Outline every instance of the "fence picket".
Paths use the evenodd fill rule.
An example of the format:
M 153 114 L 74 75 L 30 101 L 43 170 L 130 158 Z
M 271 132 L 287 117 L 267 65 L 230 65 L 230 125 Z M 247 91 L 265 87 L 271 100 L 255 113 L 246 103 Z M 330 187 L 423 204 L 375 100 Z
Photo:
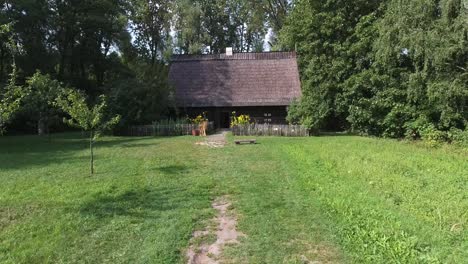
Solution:
M 251 124 L 247 125 L 239 125 L 232 128 L 233 135 L 240 136 L 276 136 L 297 137 L 304 137 L 309 136 L 309 131 L 305 127 L 298 125 L 281 125 L 259 124 Z
M 128 136 L 172 136 L 191 135 L 193 129 L 199 129 L 198 125 L 194 124 L 174 124 L 166 125 L 157 124 L 153 125 L 131 126 L 125 131 L 121 134 Z M 208 122 L 208 131 L 214 130 L 214 122 Z

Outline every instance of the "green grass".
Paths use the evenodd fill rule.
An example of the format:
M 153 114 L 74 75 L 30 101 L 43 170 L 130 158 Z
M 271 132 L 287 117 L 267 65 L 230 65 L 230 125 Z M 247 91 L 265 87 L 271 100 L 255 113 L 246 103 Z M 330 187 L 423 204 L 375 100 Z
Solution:
M 160 138 L 106 138 L 98 144 L 96 152 L 96 175 L 90 176 L 88 172 L 88 152 L 86 141 L 75 134 L 53 136 L 52 142 L 38 137 L 0 137 L 0 263 L 185 263 L 184 250 L 188 247 L 192 232 L 201 229 L 215 214 L 210 203 L 218 196 L 229 195 L 239 221 L 238 229 L 247 235 L 239 245 L 228 247 L 224 253 L 227 263 L 301 263 L 305 260 L 344 263 L 468 263 L 468 156 L 466 152 L 448 148 L 432 149 L 397 141 L 346 136 L 309 138 L 257 138 L 260 144 L 237 146 L 231 144 L 221 149 L 211 149 L 193 144 L 198 138 L 188 137 Z

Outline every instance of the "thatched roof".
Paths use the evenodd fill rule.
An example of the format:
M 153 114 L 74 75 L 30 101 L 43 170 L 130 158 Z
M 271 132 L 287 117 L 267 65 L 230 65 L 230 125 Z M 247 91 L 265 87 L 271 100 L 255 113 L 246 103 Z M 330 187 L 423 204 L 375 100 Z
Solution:
M 177 105 L 181 107 L 216 107 L 239 106 L 288 106 L 293 99 L 299 97 L 301 93 L 298 69 L 295 52 L 269 52 L 267 53 L 238 53 L 228 57 L 224 54 L 212 55 L 174 55 L 172 59 L 169 76 L 171 82 L 175 87 Z

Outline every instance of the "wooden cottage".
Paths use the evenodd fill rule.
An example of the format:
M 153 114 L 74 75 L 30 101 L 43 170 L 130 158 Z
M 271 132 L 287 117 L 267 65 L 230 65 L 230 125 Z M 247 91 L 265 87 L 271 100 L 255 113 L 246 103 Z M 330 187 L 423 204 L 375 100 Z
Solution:
M 217 128 L 229 128 L 231 114 L 234 110 L 238 114 L 248 114 L 257 123 L 282 124 L 286 122 L 287 108 L 295 98 L 300 97 L 301 92 L 298 68 L 295 52 L 242 53 L 228 54 L 192 55 L 176 55 L 172 57 L 169 75 L 170 81 L 175 88 L 176 106 L 191 117 L 206 111 L 209 119 L 214 121 Z

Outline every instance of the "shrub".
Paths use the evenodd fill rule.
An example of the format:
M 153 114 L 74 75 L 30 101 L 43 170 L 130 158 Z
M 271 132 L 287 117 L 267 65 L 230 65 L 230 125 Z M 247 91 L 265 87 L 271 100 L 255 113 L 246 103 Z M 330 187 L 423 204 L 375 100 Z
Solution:
M 404 124 L 409 120 L 411 120 L 413 111 L 410 108 L 400 104 L 395 105 L 389 113 L 383 119 L 382 124 L 385 129 L 382 134 L 382 136 L 392 138 L 402 138 L 406 133 Z
M 199 124 L 203 123 L 203 122 L 208 120 L 206 116 L 206 112 L 203 112 L 203 113 L 199 115 L 190 121 L 193 121 L 191 122 L 195 124 Z
M 404 127 L 405 129 L 405 137 L 408 139 L 414 139 L 412 140 L 420 139 L 425 130 L 432 125 L 429 121 L 426 116 L 421 116 L 415 120 L 405 123 Z
M 447 141 L 447 133 L 436 129 L 434 125 L 430 125 L 421 131 L 421 137 L 425 144 L 431 147 L 435 147 L 440 145 L 442 143 Z
M 236 116 L 236 112 L 232 112 L 231 123 L 231 127 L 233 127 L 239 125 L 247 125 L 252 123 L 249 115 L 242 115 Z
M 468 148 L 468 131 L 455 128 L 452 128 L 448 131 L 442 131 L 437 129 L 434 124 L 430 123 L 427 117 L 422 116 L 417 119 L 411 122 L 407 122 L 404 126 L 406 130 L 405 135 L 407 139 L 415 140 L 419 139 L 423 140 L 425 144 L 431 147 L 435 147 L 445 142 L 450 143 L 459 147 Z
M 204 121 L 206 120 L 201 116 L 203 115 L 198 115 L 198 116 L 193 119 L 192 118 L 192 123 L 196 124 L 200 124 Z
M 447 137 L 449 141 L 450 142 L 455 145 L 464 148 L 468 148 L 468 130 L 466 129 L 464 130 L 453 128 L 447 133 Z
M 318 133 L 320 127 L 324 126 L 326 118 L 330 113 L 325 103 L 320 103 L 320 100 L 316 99 L 308 101 L 306 95 L 300 100 L 295 100 L 288 108 L 288 114 L 286 119 L 290 124 L 297 125 L 301 125 L 306 127 L 314 133 Z

